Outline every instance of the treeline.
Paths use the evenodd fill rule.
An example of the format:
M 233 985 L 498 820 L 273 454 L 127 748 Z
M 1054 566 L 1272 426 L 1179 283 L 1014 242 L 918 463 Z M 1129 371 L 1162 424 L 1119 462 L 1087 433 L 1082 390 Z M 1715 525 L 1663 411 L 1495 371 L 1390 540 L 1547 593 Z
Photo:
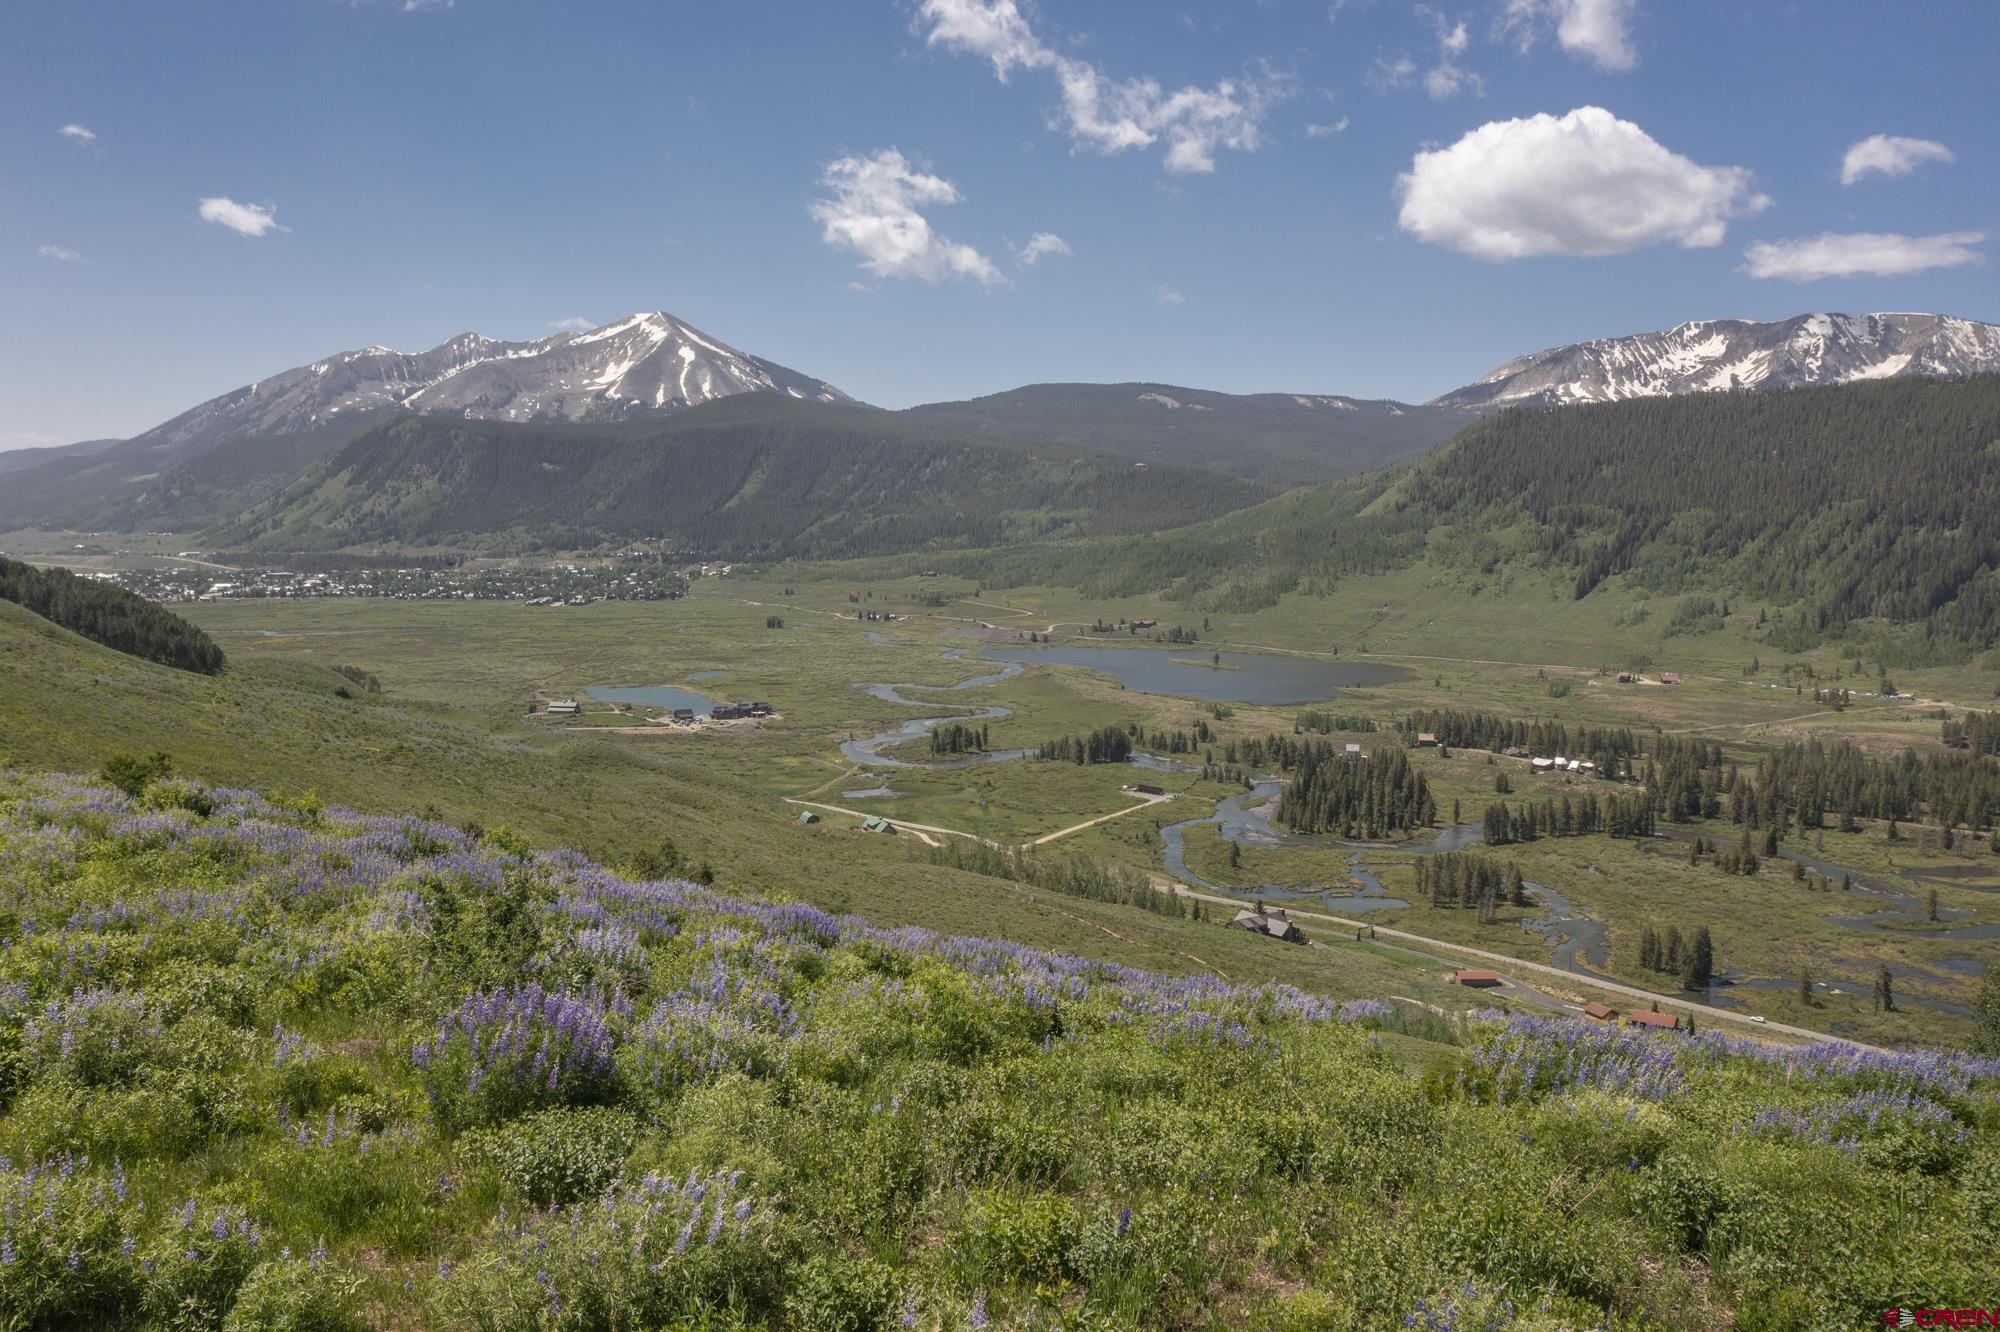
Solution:
M 1347 756 L 1327 743 L 1307 742 L 1299 745 L 1293 775 L 1279 798 L 1278 819 L 1288 827 L 1307 833 L 1329 833 L 1348 838 L 1374 838 L 1427 826 L 1435 822 L 1436 806 L 1424 776 L 1415 769 L 1402 749 L 1383 749 L 1365 757 Z
M 933 756 L 954 755 L 971 752 L 984 752 L 988 750 L 989 731 L 986 725 L 975 726 L 954 722 L 934 727 L 930 732 L 930 751 Z
M 1655 829 L 1655 811 L 1649 793 L 1633 796 L 1565 797 L 1525 802 L 1511 809 L 1503 802 L 1488 805 L 1482 818 L 1485 843 L 1495 846 L 1535 841 L 1545 837 L 1581 836 L 1602 833 L 1617 838 L 1649 837 Z
M 1502 751 L 1516 747 L 1538 757 L 1564 756 L 1596 762 L 1601 776 L 1614 777 L 1627 775 L 1631 761 L 1644 755 L 1641 743 L 1629 728 L 1568 726 L 1554 721 L 1511 719 L 1485 712 L 1440 709 L 1411 712 L 1397 726 L 1406 743 L 1413 743 L 1419 734 L 1430 733 L 1444 746 Z
M 1972 753 L 1982 755 L 2000 755 L 2000 712 L 1971 712 L 1961 719 L 1945 719 L 1942 724 L 1942 741 L 1948 748 L 1969 749 Z
M 0 597 L 103 646 L 174 668 L 211 675 L 221 671 L 226 657 L 208 635 L 191 623 L 129 591 L 59 569 L 43 569 L 0 556 Z
M 1065 735 L 1043 743 L 1036 752 L 1040 759 L 1078 764 L 1114 764 L 1127 762 L 1133 751 L 1132 731 L 1126 727 L 1113 725 L 1102 727 L 1083 736 Z
M 1297 713 L 1294 725 L 1295 733 L 1310 732 L 1319 734 L 1346 733 L 1372 733 L 1378 729 L 1378 723 L 1371 717 L 1355 714 L 1337 714 L 1319 710 L 1308 710 Z
M 1707 988 L 1714 971 L 1714 958 L 1711 936 L 1707 926 L 1698 926 L 1684 938 L 1678 927 L 1669 925 L 1663 933 L 1650 925 L 1642 930 L 1639 948 L 1639 966 L 1656 972 L 1678 976 L 1683 989 L 1698 990 Z
M 2000 376 L 1949 383 L 1915 380 L 1748 394 L 1697 394 L 1573 408 L 1502 412 L 1469 429 L 1408 487 L 1409 501 L 1443 523 L 1510 509 L 1534 523 L 1543 562 L 1575 568 L 1575 596 L 1588 596 L 1605 577 L 1628 572 L 1653 591 L 1668 592 L 1728 582 L 1751 596 L 1801 608 L 1784 625 L 1787 647 L 1840 637 L 1863 619 L 1924 623 L 1926 636 L 1985 648 L 2000 640 L 2000 585 L 1994 571 L 2000 544 L 2000 459 L 1990 444 L 2000 433 Z M 1699 604 L 1685 628 L 1711 619 Z
M 1415 865 L 1417 894 L 1434 907 L 1458 907 L 1478 909 L 1482 923 L 1493 923 L 1499 905 L 1529 906 L 1524 879 L 1518 867 L 1478 853 L 1455 852 L 1418 858 Z
M 1166 916 L 1185 917 L 1190 914 L 1188 901 L 1177 894 L 1154 890 L 1143 872 L 1075 856 L 1046 860 L 1019 850 L 998 848 L 964 839 L 948 838 L 928 852 L 930 863 L 997 878 L 1006 879 L 1074 897 L 1133 906 Z M 1200 904 L 1195 903 L 1195 913 L 1199 918 Z

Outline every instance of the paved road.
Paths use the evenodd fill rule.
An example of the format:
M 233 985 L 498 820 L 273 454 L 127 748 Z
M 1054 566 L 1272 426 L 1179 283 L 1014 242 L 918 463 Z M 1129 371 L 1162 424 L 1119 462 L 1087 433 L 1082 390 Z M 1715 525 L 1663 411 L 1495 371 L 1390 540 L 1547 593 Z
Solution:
M 1287 913 L 1296 920 L 1323 921 L 1349 930 L 1373 930 L 1377 935 L 1504 966 L 1510 971 L 1524 971 L 1561 980 L 1568 986 L 1597 990 L 1659 1004 L 1663 1010 L 1676 1010 L 1699 1015 L 1702 1020 L 1732 1022 L 1753 1031 L 1780 1032 L 1817 1041 L 1835 1041 L 1883 1054 L 1884 1048 L 1776 1021 L 1754 1022 L 1750 1016 L 1685 1001 L 1614 981 L 1601 980 L 1496 952 L 1454 943 L 1349 918 L 1287 907 Z M 1173 892 L 1225 905 L 1242 906 L 1240 899 L 1198 892 L 1177 881 L 1165 880 Z

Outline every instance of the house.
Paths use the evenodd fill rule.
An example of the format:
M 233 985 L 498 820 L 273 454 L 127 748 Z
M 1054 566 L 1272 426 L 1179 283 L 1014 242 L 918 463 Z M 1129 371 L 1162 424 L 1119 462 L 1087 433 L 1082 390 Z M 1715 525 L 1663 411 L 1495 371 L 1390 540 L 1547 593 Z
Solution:
M 1584 1006 L 1582 1012 L 1585 1017 L 1594 1021 L 1603 1022 L 1609 1021 L 1618 1016 L 1617 1011 L 1609 1006 L 1601 1002 L 1593 1002 Z
M 1304 943 L 1304 937 L 1298 926 L 1281 910 L 1262 912 L 1247 908 L 1239 911 L 1235 917 L 1227 923 L 1228 927 L 1245 930 L 1287 942 Z
M 1478 988 L 1491 988 L 1501 984 L 1501 977 L 1493 971 L 1480 969 L 1462 969 L 1451 973 L 1450 979 L 1453 983 L 1463 986 Z
M 1662 685 L 1677 685 L 1681 682 L 1677 673 L 1665 671 L 1659 672 L 1659 683 Z
M 1682 1024 L 1680 1018 L 1672 1014 L 1648 1011 L 1637 1011 L 1625 1015 L 1623 1019 L 1624 1025 L 1663 1030 L 1678 1030 Z
M 551 701 L 546 708 L 548 714 L 554 716 L 572 716 L 580 714 L 580 704 L 575 698 Z
M 1520 747 L 1516 746 L 1510 746 L 1502 751 L 1504 756 L 1512 758 L 1521 758 L 1527 756 L 1527 751 Z
M 675 724 L 692 725 L 696 719 L 696 711 L 691 708 L 678 708 L 671 713 L 671 719 Z
M 1138 794 L 1152 796 L 1161 796 L 1165 794 L 1164 788 L 1156 784 L 1146 783 L 1132 783 L 1127 789 Z
M 1435 733 L 1427 732 L 1419 732 L 1416 742 L 1417 747 L 1435 747 L 1438 743 Z
M 772 706 L 767 702 L 755 701 L 741 706 L 747 709 L 747 715 L 754 717 L 768 716 L 772 714 Z
M 893 824 L 881 816 L 870 816 L 863 821 L 862 828 L 871 832 L 894 835 L 896 830 Z
M 809 810 L 804 810 L 799 814 L 798 823 L 806 825 L 816 824 L 821 821 L 819 813 Z
M 1129 621 L 1129 627 L 1134 630 L 1156 628 L 1158 621 L 1154 618 L 1140 618 Z
M 1621 684 L 1630 684 L 1634 682 L 1634 676 L 1632 672 L 1626 671 L 1620 671 L 1617 676 L 1617 682 Z
M 1351 742 L 1344 745 L 1344 753 L 1347 757 L 1354 758 L 1358 758 L 1362 756 L 1362 748 L 1360 744 Z
M 1553 768 L 1555 760 L 1544 757 L 1536 757 L 1531 760 L 1531 768 L 1538 773 Z

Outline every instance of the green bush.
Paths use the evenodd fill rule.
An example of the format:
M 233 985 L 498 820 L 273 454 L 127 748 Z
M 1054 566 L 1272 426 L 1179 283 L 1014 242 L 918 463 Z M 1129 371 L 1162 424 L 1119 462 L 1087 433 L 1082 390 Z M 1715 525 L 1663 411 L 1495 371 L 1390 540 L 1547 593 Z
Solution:
M 469 1162 L 491 1169 L 511 1192 L 537 1207 L 555 1206 L 597 1195 L 620 1176 L 638 1136 L 638 1124 L 628 1113 L 608 1107 L 556 1107 L 528 1115 L 495 1128 L 467 1132 L 457 1142 Z
M 354 1274 L 323 1258 L 282 1258 L 261 1262 L 247 1277 L 223 1326 L 223 1332 L 365 1332 L 369 1325 L 357 1311 L 362 1282 Z

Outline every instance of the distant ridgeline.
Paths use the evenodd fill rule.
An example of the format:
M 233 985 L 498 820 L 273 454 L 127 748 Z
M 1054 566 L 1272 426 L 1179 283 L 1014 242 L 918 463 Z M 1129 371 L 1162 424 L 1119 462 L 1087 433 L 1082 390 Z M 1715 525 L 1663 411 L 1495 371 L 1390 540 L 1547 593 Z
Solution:
M 998 585 L 1062 582 L 1101 596 L 1158 591 L 1209 608 L 1250 611 L 1292 592 L 1325 593 L 1341 578 L 1393 571 L 1423 559 L 1475 575 L 1536 568 L 1565 577 L 1582 599 L 1615 574 L 1654 596 L 1729 593 L 1772 610 L 1765 635 L 1782 651 L 1842 640 L 1869 622 L 1913 626 L 1920 641 L 1903 649 L 1905 659 L 1950 659 L 2000 641 L 2000 379 L 1989 375 L 1956 382 L 1905 380 L 1747 394 L 1701 394 L 1555 409 L 1518 408 L 1481 420 L 1415 465 L 1302 490 L 1181 530 L 1122 540 L 1003 551 L 946 564 Z M 1702 606 L 1666 626 L 1679 634 L 1719 628 L 1722 609 Z
M 67 629 L 104 646 L 164 665 L 205 674 L 217 674 L 224 664 L 224 654 L 205 632 L 178 616 L 120 587 L 77 576 L 67 570 L 39 568 L 0 556 L 0 599 L 11 601 Z

